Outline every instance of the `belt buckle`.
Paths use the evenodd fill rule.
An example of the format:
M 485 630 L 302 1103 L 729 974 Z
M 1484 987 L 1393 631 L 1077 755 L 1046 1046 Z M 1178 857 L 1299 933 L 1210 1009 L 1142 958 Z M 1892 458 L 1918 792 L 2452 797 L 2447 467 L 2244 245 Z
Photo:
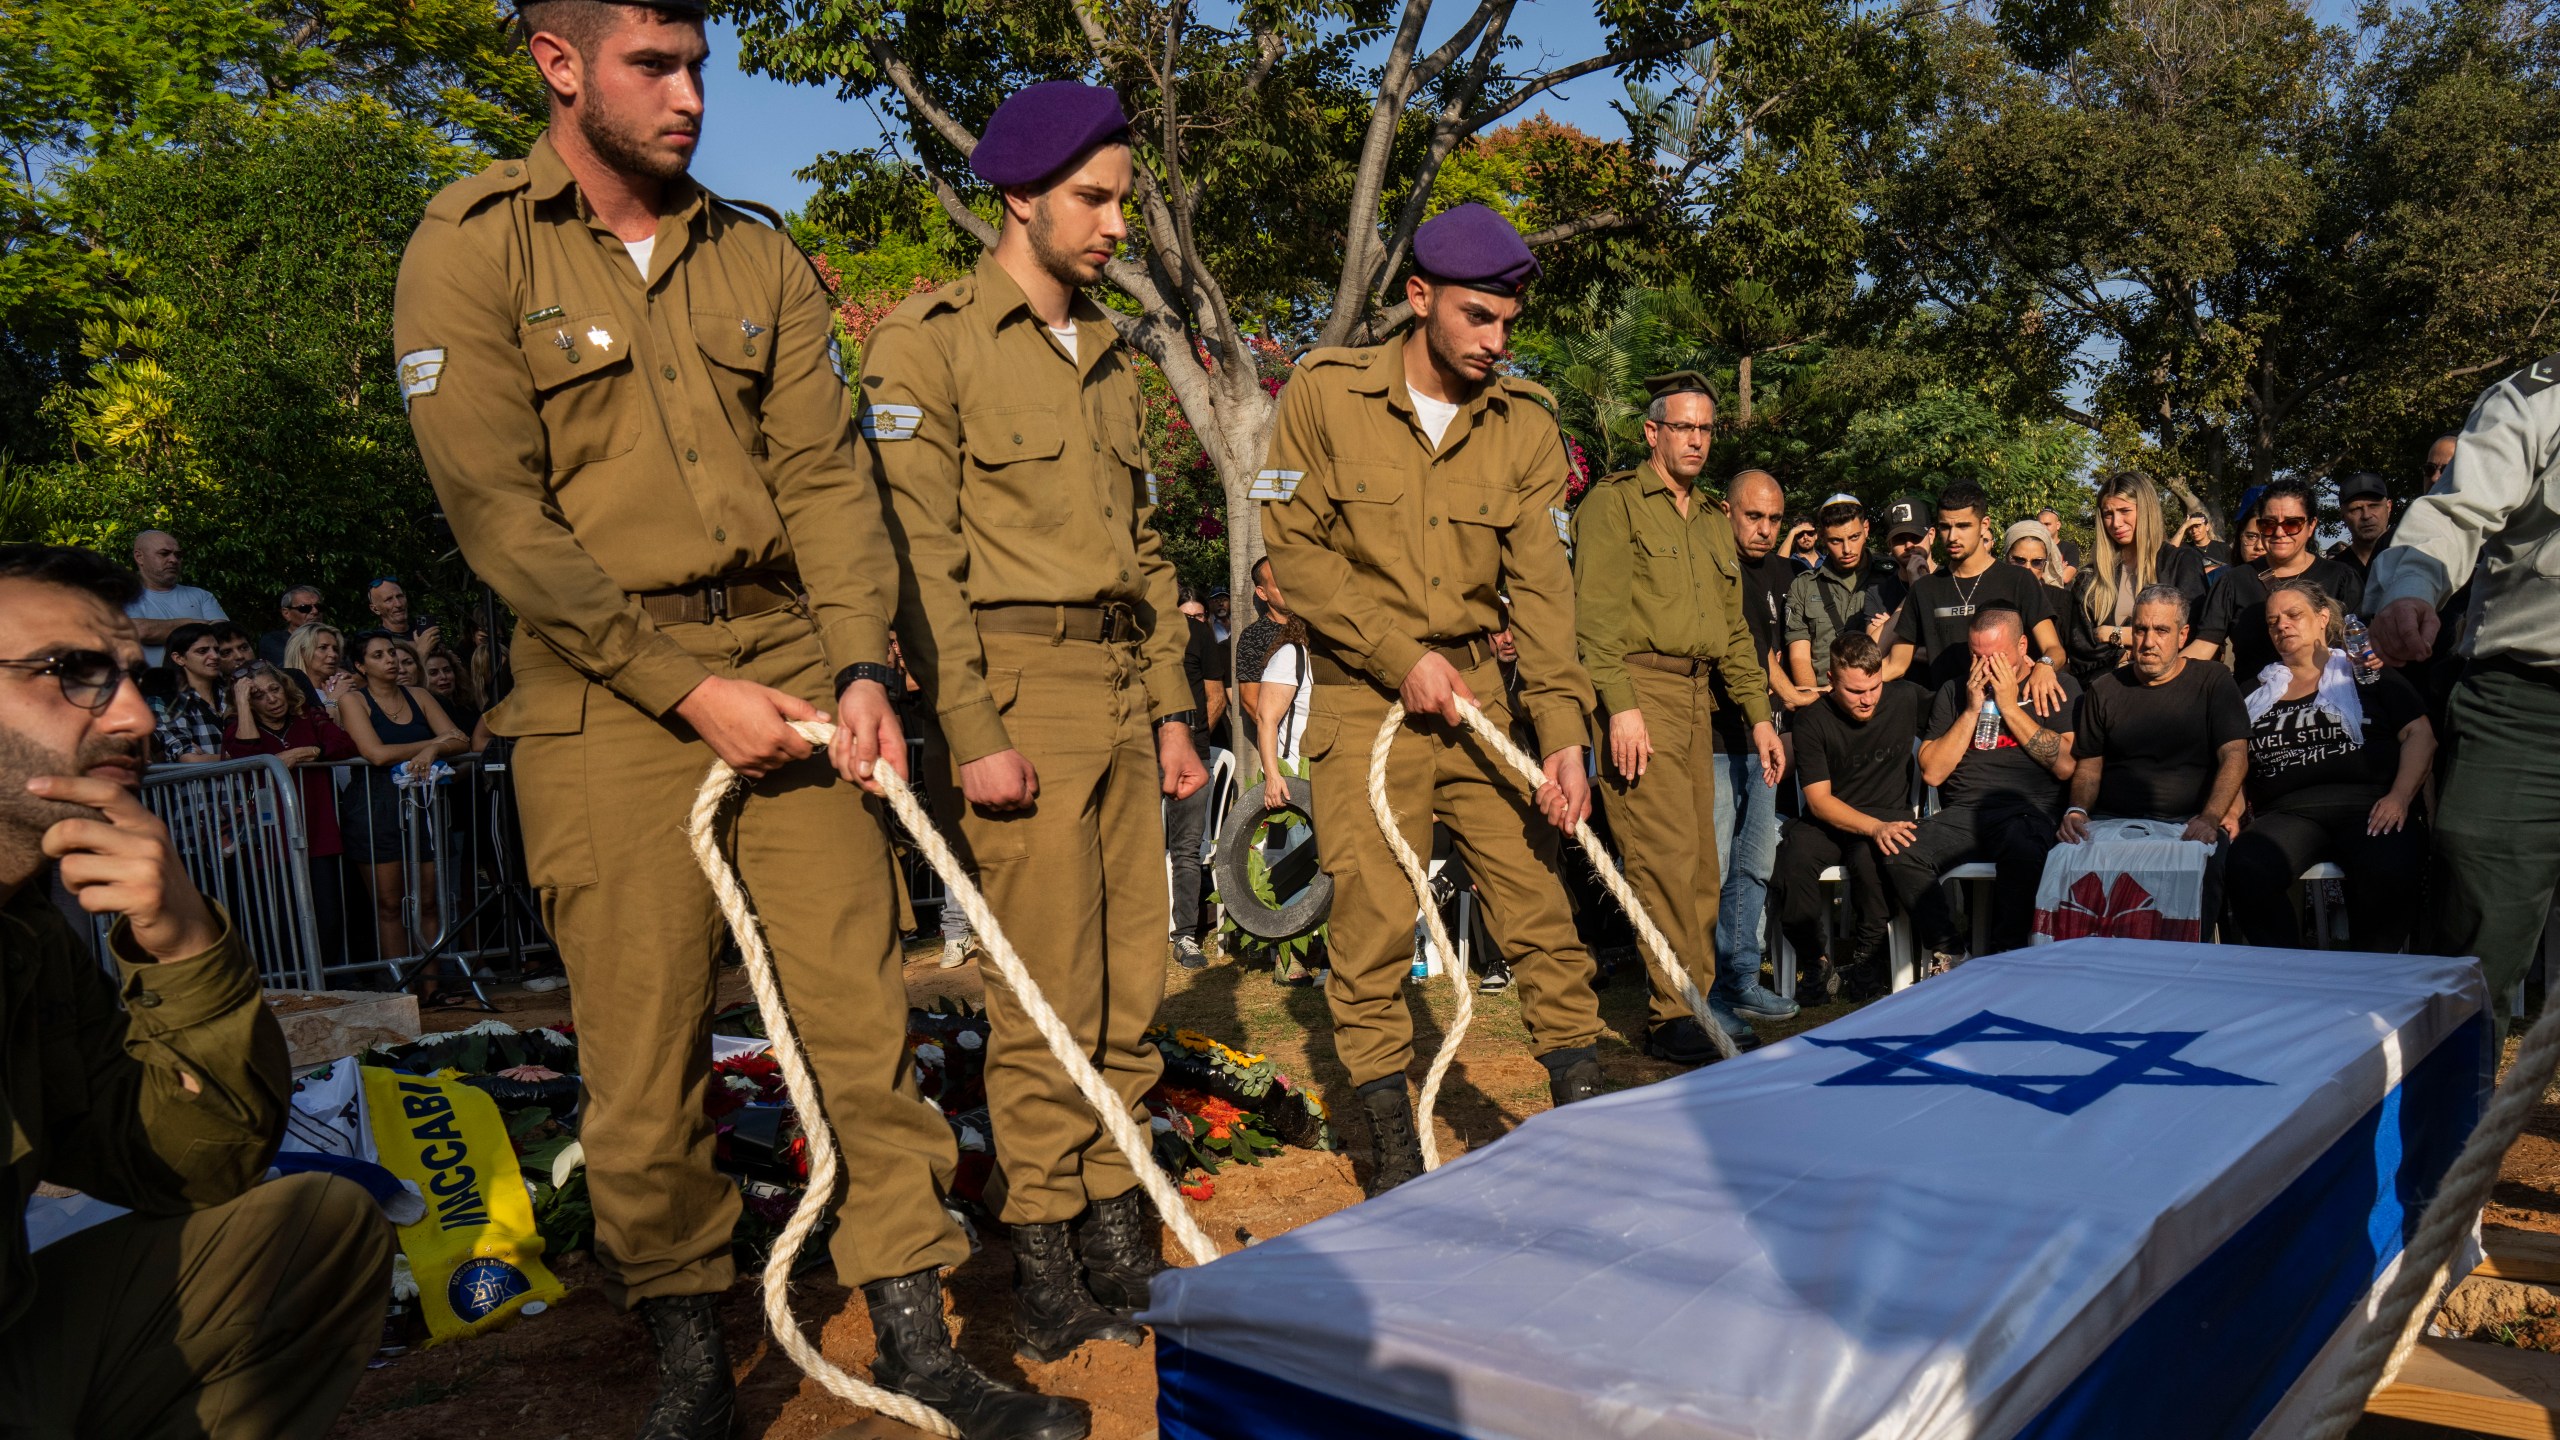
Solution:
M 729 614 L 729 605 L 726 584 L 715 581 L 706 584 L 703 592 L 707 616 L 713 621 L 725 620 Z

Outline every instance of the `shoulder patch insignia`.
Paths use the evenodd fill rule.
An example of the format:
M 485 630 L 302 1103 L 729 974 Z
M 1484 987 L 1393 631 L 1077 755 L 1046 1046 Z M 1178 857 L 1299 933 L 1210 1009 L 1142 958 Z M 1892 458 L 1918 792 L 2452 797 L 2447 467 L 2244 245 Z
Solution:
M 1550 508 L 1549 513 L 1554 523 L 1559 540 L 1563 543 L 1569 556 L 1573 550 L 1572 517 L 1568 512 L 1562 509 Z
M 896 404 L 873 404 L 865 406 L 859 426 L 864 437 L 883 443 L 913 439 L 920 425 L 923 412 L 919 406 Z
M 826 343 L 826 352 L 829 363 L 838 383 L 842 385 L 848 383 L 842 357 L 841 347 L 837 338 L 831 336 Z
M 2530 396 L 2560 384 L 2560 354 L 2540 360 L 2511 376 L 2509 380 L 2522 395 Z
M 1292 498 L 1304 476 L 1304 471 L 1280 469 L 1263 469 L 1257 473 L 1249 488 L 1249 498 L 1255 501 L 1285 503 Z
M 1161 492 L 1158 476 L 1153 472 L 1144 473 L 1143 490 L 1146 505 L 1154 507 L 1159 505 Z
M 440 347 L 412 351 L 399 357 L 398 376 L 405 414 L 414 398 L 434 394 L 439 387 L 441 372 L 446 363 L 447 351 Z

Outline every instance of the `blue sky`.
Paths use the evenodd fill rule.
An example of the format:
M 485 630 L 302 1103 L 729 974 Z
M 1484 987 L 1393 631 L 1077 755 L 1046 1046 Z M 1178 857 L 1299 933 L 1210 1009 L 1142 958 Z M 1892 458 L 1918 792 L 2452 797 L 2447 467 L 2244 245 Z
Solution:
M 813 188 L 793 175 L 823 150 L 863 150 L 877 144 L 881 133 L 873 113 L 858 101 L 839 101 L 824 88 L 789 85 L 739 70 L 737 37 L 731 26 L 716 22 L 709 30 L 711 50 L 705 77 L 708 106 L 703 140 L 692 173 L 716 193 L 794 210 L 805 204 Z M 1549 63 L 1568 63 L 1601 49 L 1602 33 L 1588 6 L 1565 0 L 1535 0 L 1515 10 L 1513 31 L 1524 43 L 1513 59 L 1514 67 L 1529 68 L 1542 53 Z M 1606 72 L 1580 78 L 1528 106 L 1597 134 L 1615 139 L 1626 132 L 1609 103 L 1623 96 L 1622 82 Z M 1449 5 L 1450 17 L 1425 35 L 1426 44 L 1444 35 L 1470 7 Z

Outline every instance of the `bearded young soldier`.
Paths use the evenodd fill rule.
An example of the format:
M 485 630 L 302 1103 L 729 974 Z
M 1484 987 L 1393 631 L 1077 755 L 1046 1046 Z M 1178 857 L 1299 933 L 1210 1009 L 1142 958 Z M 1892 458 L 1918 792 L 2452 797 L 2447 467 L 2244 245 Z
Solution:
M 1162 1070 L 1146 1034 L 1164 990 L 1168 913 L 1161 800 L 1188 798 L 1206 779 L 1195 750 L 1176 578 L 1152 523 L 1156 483 L 1145 467 L 1139 382 L 1109 314 L 1085 295 L 1127 233 L 1121 210 L 1134 182 L 1125 115 L 1112 90 L 1054 81 L 1013 94 L 991 116 L 969 162 L 1004 207 L 999 239 L 970 276 L 902 304 L 865 343 L 860 387 L 865 455 L 889 496 L 907 566 L 898 628 L 948 756 L 938 773 L 965 857 L 1040 988 L 1143 1132 L 1143 1097 Z M 1050 1362 L 1093 1340 L 1140 1344 L 1135 1315 L 1162 1265 L 1159 1228 L 1132 1169 L 1031 1025 L 1021 998 L 992 973 L 984 979 L 991 1030 L 985 1074 L 1001 1185 L 989 1195 L 1011 1232 L 1021 1353 Z
M 856 460 L 827 296 L 806 261 L 768 220 L 709 194 L 685 174 L 703 121 L 701 4 L 542 0 L 522 7 L 532 56 L 551 93 L 551 128 L 524 159 L 502 161 L 438 195 L 404 257 L 394 327 L 412 428 L 467 559 L 519 615 L 514 690 L 490 719 L 514 749 L 529 868 L 570 977 L 585 1091 L 582 1129 L 607 1296 L 646 1318 L 661 1377 L 643 1437 L 726 1437 L 734 1399 L 716 1308 L 731 1281 L 738 1190 L 712 1167 L 714 1131 L 703 1107 L 721 915 L 683 835 L 688 807 L 715 757 L 752 782 L 724 835 L 757 905 L 845 1158 L 846 1194 L 831 1246 L 841 1283 L 863 1290 L 880 1347 L 873 1378 L 940 1408 L 971 1440 L 1073 1440 L 1089 1430 L 1082 1403 L 1007 1390 L 958 1355 L 946 1332 L 938 1271 L 970 1253 L 938 1193 L 957 1157 L 949 1126 L 917 1095 L 905 1042 L 906 1006 L 888 837 L 868 790 L 877 765 L 904 767 L 904 740 L 885 685 L 897 572 L 878 498 Z M 839 726 L 829 764 L 790 725 L 829 717 Z
M 1401 701 L 1412 720 L 1394 736 L 1386 787 L 1408 843 L 1427 854 L 1434 820 L 1447 823 L 1509 954 L 1526 1022 L 1558 1105 L 1600 1093 L 1592 959 L 1576 934 L 1552 848 L 1532 845 L 1534 826 L 1569 827 L 1587 817 L 1591 801 L 1583 757 L 1590 685 L 1575 655 L 1573 583 L 1567 553 L 1567 458 L 1544 390 L 1496 372 L 1537 262 L 1516 230 L 1485 206 L 1468 204 L 1438 215 L 1415 234 L 1411 331 L 1398 343 L 1310 351 L 1282 392 L 1280 421 L 1256 484 L 1274 572 L 1309 627 L 1314 691 L 1306 734 L 1325 869 L 1333 881 L 1328 995 L 1338 1051 L 1361 1097 L 1375 1147 L 1367 1187 L 1373 1196 L 1420 1174 L 1421 1157 L 1405 1078 L 1413 1053 L 1411 1019 L 1401 992 L 1408 971 L 1415 899 L 1372 817 L 1367 789 L 1371 744 L 1391 705 Z M 1478 703 L 1498 728 L 1514 719 L 1489 637 L 1505 627 L 1505 590 L 1521 685 L 1547 779 L 1532 799 L 1459 721 L 1459 700 Z

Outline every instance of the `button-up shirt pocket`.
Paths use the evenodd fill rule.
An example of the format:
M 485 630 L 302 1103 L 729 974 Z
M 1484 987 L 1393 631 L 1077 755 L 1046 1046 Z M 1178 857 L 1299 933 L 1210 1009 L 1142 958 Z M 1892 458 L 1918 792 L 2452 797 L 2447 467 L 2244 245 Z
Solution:
M 622 323 L 611 311 L 595 311 L 520 328 L 518 342 L 529 370 L 546 439 L 550 474 L 556 481 L 585 465 L 617 457 L 633 448 L 639 433 L 640 407 L 621 402 L 616 392 L 630 380 L 631 360 L 627 338 L 613 333 Z
M 692 328 L 733 433 L 749 453 L 762 458 L 768 451 L 760 420 L 764 396 L 769 386 L 772 362 L 772 317 L 750 318 L 723 312 L 694 311 L 691 316 Z
M 1522 519 L 1523 497 L 1518 489 L 1479 482 L 1452 480 L 1444 481 L 1448 514 L 1455 523 L 1452 536 L 1459 549 L 1457 564 L 1460 574 L 1481 575 L 1498 571 L 1502 564 L 1501 548 L 1503 536 Z M 1548 524 L 1548 519 L 1542 515 L 1537 523 Z
M 1409 560 L 1400 506 L 1406 490 L 1407 474 L 1398 466 L 1373 462 L 1336 461 L 1326 476 L 1326 493 L 1347 541 L 1342 549 L 1357 561 L 1384 571 L 1404 564 Z
M 1063 453 L 1065 428 L 1055 408 L 1045 406 L 980 408 L 961 415 L 962 442 L 969 462 L 962 494 L 963 508 L 979 523 L 993 527 L 1051 527 L 1065 523 L 1078 499 L 1060 484 L 1060 466 L 1025 462 L 1054 461 Z

